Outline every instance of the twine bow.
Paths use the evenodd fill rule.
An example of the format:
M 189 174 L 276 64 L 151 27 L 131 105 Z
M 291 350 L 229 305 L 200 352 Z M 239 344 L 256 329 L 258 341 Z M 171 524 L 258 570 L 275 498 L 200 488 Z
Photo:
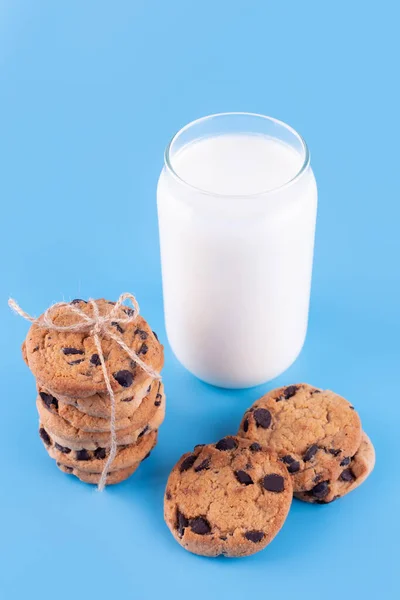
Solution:
M 38 318 L 33 317 L 21 309 L 15 300 L 10 298 L 7 304 L 20 316 L 40 327 L 61 332 L 88 332 L 93 338 L 99 357 L 105 382 L 110 399 L 111 416 L 110 421 L 110 452 L 102 472 L 97 490 L 102 491 L 106 484 L 107 474 L 117 452 L 116 419 L 116 401 L 106 366 L 101 344 L 101 338 L 109 338 L 116 342 L 136 364 L 140 366 L 149 376 L 156 380 L 161 380 L 161 375 L 143 362 L 139 356 L 126 344 L 120 336 L 115 333 L 115 324 L 129 324 L 134 322 L 139 314 L 139 304 L 131 293 L 125 293 L 120 296 L 110 312 L 102 316 L 96 303 L 92 298 L 87 301 L 92 306 L 92 316 L 87 315 L 75 304 L 60 302 L 51 306 Z M 74 324 L 62 326 L 54 323 L 52 316 L 53 309 L 66 307 L 73 313 L 80 317 L 80 321 Z M 124 317 L 117 316 L 119 311 L 125 300 L 129 300 L 134 308 Z

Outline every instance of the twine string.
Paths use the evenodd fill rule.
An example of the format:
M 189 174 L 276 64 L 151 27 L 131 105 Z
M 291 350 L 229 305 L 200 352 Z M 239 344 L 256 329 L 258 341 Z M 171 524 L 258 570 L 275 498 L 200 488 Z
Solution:
M 139 315 L 139 306 L 135 297 L 129 293 L 122 293 L 110 312 L 105 315 L 101 315 L 95 300 L 89 298 L 88 302 L 92 308 L 92 316 L 87 315 L 76 305 L 64 302 L 60 302 L 48 307 L 41 317 L 37 318 L 31 316 L 22 309 L 14 299 L 10 298 L 8 302 L 11 309 L 26 320 L 40 327 L 61 332 L 84 332 L 88 331 L 93 338 L 102 368 L 103 376 L 110 399 L 110 450 L 98 484 L 98 490 L 102 491 L 106 485 L 107 475 L 117 453 L 116 412 L 116 400 L 107 369 L 101 342 L 103 338 L 111 339 L 120 346 L 123 351 L 153 379 L 161 381 L 161 375 L 141 360 L 137 354 L 111 329 L 116 323 L 121 324 L 133 323 Z M 53 320 L 54 309 L 67 307 L 81 319 L 70 325 L 56 325 Z M 125 317 L 118 316 L 118 311 L 126 300 L 130 301 L 133 307 Z

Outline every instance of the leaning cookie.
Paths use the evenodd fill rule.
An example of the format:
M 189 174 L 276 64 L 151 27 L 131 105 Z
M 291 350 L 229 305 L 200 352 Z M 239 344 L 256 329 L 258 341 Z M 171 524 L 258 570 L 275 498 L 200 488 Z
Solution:
M 372 472 L 375 464 L 375 451 L 371 441 L 363 431 L 361 444 L 354 457 L 344 457 L 341 462 L 342 470 L 338 478 L 332 481 L 328 480 L 318 482 L 310 491 L 301 493 L 295 493 L 294 496 L 303 501 L 311 503 L 326 504 L 338 499 L 351 492 L 363 483 Z
M 282 527 L 288 513 L 292 499 L 292 483 L 285 466 L 273 456 L 263 451 L 259 443 L 231 436 L 221 440 L 216 444 L 196 446 L 193 452 L 184 455 L 172 470 L 166 487 L 164 509 L 165 520 L 173 536 L 184 548 L 196 554 L 213 557 L 220 555 L 235 557 L 251 555 L 266 547 Z
M 362 429 L 360 419 L 353 406 L 346 400 L 332 391 L 319 389 L 307 384 L 298 384 L 273 390 L 255 402 L 245 414 L 241 423 L 238 434 L 255 441 L 275 452 L 286 466 L 292 478 L 294 492 L 303 492 L 312 490 L 318 482 L 338 479 L 343 469 L 341 465 L 344 458 L 355 454 L 360 445 Z

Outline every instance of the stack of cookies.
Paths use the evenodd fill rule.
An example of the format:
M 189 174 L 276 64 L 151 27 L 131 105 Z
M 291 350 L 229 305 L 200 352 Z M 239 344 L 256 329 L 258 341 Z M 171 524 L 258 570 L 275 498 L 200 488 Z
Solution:
M 57 328 L 46 327 L 40 318 L 31 327 L 23 346 L 24 359 L 36 378 L 38 395 L 36 403 L 39 415 L 39 434 L 49 455 L 61 470 L 74 475 L 84 482 L 98 484 L 109 455 L 111 444 L 111 404 L 96 343 L 90 332 L 65 330 L 59 331 L 58 327 L 70 327 L 83 320 L 70 306 L 77 308 L 89 317 L 93 319 L 93 305 L 77 298 L 73 303 L 56 305 L 51 310 L 51 320 Z M 114 428 L 117 446 L 117 453 L 108 470 L 106 484 L 113 484 L 122 481 L 131 475 L 156 445 L 158 429 L 164 420 L 165 408 L 165 394 L 161 381 L 149 373 L 159 373 L 164 364 L 163 347 L 159 342 L 157 336 L 141 316 L 135 316 L 132 308 L 122 305 L 115 310 L 115 303 L 102 299 L 95 301 L 100 318 L 106 318 L 113 309 L 115 321 L 110 322 L 111 336 L 101 336 L 101 347 L 115 400 L 115 417 Z M 117 335 L 121 342 L 137 355 L 145 368 L 132 358 L 111 335 Z
M 362 428 L 359 416 L 349 402 L 333 392 L 316 388 L 306 384 L 297 384 L 273 390 L 257 401 L 245 412 L 237 436 L 228 436 L 213 444 L 199 445 L 180 459 L 171 472 L 165 492 L 165 520 L 176 540 L 186 549 L 197 554 L 209 556 L 246 556 L 262 550 L 277 534 L 285 521 L 290 508 L 293 496 L 303 501 L 318 504 L 327 504 L 349 493 L 361 484 L 373 470 L 375 459 L 374 447 Z

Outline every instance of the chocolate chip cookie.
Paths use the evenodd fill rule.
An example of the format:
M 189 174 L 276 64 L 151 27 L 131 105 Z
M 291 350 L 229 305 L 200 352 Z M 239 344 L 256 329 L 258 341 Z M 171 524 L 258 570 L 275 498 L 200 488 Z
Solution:
M 40 395 L 36 403 L 40 419 L 45 429 L 58 444 L 74 450 L 79 450 L 83 449 L 94 450 L 99 447 L 103 447 L 108 448 L 111 443 L 111 438 L 110 431 L 106 432 L 92 432 L 83 430 L 75 427 L 59 415 L 59 406 L 48 402 L 48 397 L 46 397 L 46 403 Z M 165 397 L 162 393 L 159 405 L 149 421 L 141 426 L 137 429 L 128 428 L 116 430 L 117 445 L 128 445 L 133 444 L 144 435 L 148 434 L 152 431 L 157 430 L 163 421 L 165 413 Z
M 110 398 L 107 393 L 96 393 L 83 398 L 79 398 L 57 393 L 37 381 L 38 385 L 38 390 L 46 392 L 56 397 L 60 402 L 76 407 L 79 411 L 95 417 L 110 419 L 111 415 L 111 409 Z M 132 387 L 115 394 L 115 411 L 117 420 L 132 416 L 140 405 L 145 396 L 149 394 L 153 385 L 158 384 L 158 382 L 149 377 L 141 383 L 136 382 Z
M 331 391 L 318 389 L 307 384 L 297 384 L 273 390 L 257 401 L 245 414 L 241 423 L 238 434 L 261 444 L 277 454 L 291 475 L 295 492 L 303 492 L 311 490 L 324 481 L 336 481 L 344 468 L 340 465 L 344 459 L 355 455 L 361 443 L 361 422 L 354 408 L 348 401 Z
M 87 332 L 56 331 L 33 324 L 28 333 L 23 351 L 30 368 L 40 384 L 55 395 L 59 394 L 71 397 L 83 398 L 98 393 L 107 394 L 107 390 L 98 353 L 93 337 Z M 145 320 L 140 315 L 132 322 L 126 323 L 112 322 L 111 325 L 124 343 L 137 354 L 146 365 L 159 372 L 163 365 L 163 348 Z M 125 351 L 113 340 L 104 336 L 101 341 L 106 364 L 110 377 L 111 386 L 116 393 L 140 386 L 148 385 L 149 376 L 139 365 L 132 361 Z M 68 305 L 56 306 L 51 311 L 53 322 L 58 326 L 70 326 L 81 322 L 81 318 L 71 309 L 71 305 L 75 305 L 89 317 L 93 317 L 93 306 L 83 300 L 75 300 Z M 107 316 L 114 308 L 114 303 L 101 299 L 95 301 L 101 317 Z M 116 319 L 125 319 L 133 314 L 132 309 L 126 306 L 121 306 L 115 315 Z
M 59 445 L 40 422 L 39 429 L 39 434 L 49 455 L 59 463 L 67 467 L 88 473 L 94 473 L 101 474 L 104 468 L 109 452 L 109 448 L 99 447 L 94 450 L 83 449 L 76 451 L 68 447 Z M 156 444 L 157 440 L 157 431 L 153 431 L 146 435 L 141 437 L 135 444 L 124 446 L 119 446 L 115 458 L 110 466 L 110 472 L 112 472 L 135 466 L 146 458 L 148 454 Z
M 264 451 L 259 443 L 233 436 L 229 436 L 212 445 L 196 446 L 193 452 L 185 454 L 174 467 L 169 477 L 165 494 L 164 512 L 166 522 L 176 540 L 186 549 L 196 554 L 207 556 L 225 555 L 234 557 L 251 555 L 264 548 L 276 535 L 286 519 L 292 500 L 292 486 L 291 479 L 283 463 Z
M 54 396 L 46 391 L 42 387 L 38 387 L 39 395 L 43 403 L 47 408 L 61 417 L 65 420 L 72 426 L 83 431 L 94 432 L 110 432 L 110 418 L 95 417 L 82 412 L 72 404 L 65 404 L 60 398 L 60 396 Z M 161 412 L 160 408 L 164 401 L 164 389 L 161 382 L 155 381 L 150 387 L 147 395 L 136 409 L 131 415 L 122 417 L 117 417 L 115 423 L 115 430 L 129 429 L 134 430 L 141 429 L 153 419 L 156 414 Z M 108 403 L 110 406 L 110 400 L 108 397 Z
M 340 465 L 342 470 L 338 478 L 334 480 L 326 480 L 320 481 L 308 492 L 298 492 L 294 494 L 296 498 L 306 502 L 322 504 L 329 503 L 349 493 L 363 483 L 373 470 L 375 463 L 375 451 L 371 441 L 363 431 L 360 446 L 353 457 L 342 457 Z
M 74 475 L 83 482 L 98 485 L 101 475 L 98 473 L 90 473 L 74 468 L 67 466 L 60 462 L 55 463 L 61 471 L 65 473 Z M 107 475 L 106 485 L 111 485 L 119 483 L 131 476 L 136 470 L 140 466 L 141 462 L 139 462 L 130 467 L 111 472 Z

